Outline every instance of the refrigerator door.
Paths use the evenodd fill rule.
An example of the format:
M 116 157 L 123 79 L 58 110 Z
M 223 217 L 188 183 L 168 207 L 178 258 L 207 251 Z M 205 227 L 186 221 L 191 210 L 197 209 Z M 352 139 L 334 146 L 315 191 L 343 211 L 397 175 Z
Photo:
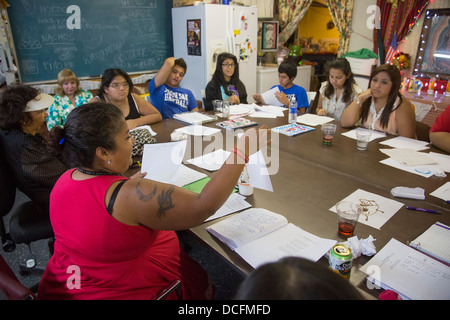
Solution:
M 233 41 L 235 49 L 231 52 L 237 56 L 239 63 L 239 73 L 240 79 L 245 85 L 248 96 L 248 103 L 254 102 L 252 97 L 255 92 L 256 94 L 257 78 L 257 40 L 258 24 L 257 7 L 248 7 L 232 6 L 233 24 L 233 29 L 234 39 Z
M 196 99 L 202 101 L 202 94 L 216 69 L 217 56 L 223 52 L 229 52 L 238 56 L 240 76 L 247 89 L 248 96 L 251 97 L 256 91 L 257 38 L 257 8 L 211 4 L 201 4 L 197 6 L 181 7 L 172 9 L 174 52 L 174 58 L 183 58 L 187 64 L 187 72 L 180 86 L 192 90 Z M 192 24 L 194 20 L 199 20 L 200 28 L 200 55 L 193 55 L 188 49 L 188 23 Z
M 201 92 L 204 88 L 203 85 L 206 81 L 206 70 L 204 60 L 204 54 L 206 47 L 206 42 L 203 36 L 205 29 L 204 9 L 202 5 L 198 6 L 193 6 L 173 8 L 172 13 L 174 55 L 175 59 L 182 58 L 186 61 L 187 67 L 186 73 L 180 85 L 182 87 L 191 90 L 197 100 L 202 100 Z M 200 39 L 199 44 L 200 52 L 197 52 L 200 56 L 187 53 L 189 49 L 188 40 L 188 23 L 193 23 L 198 21 L 200 24 Z

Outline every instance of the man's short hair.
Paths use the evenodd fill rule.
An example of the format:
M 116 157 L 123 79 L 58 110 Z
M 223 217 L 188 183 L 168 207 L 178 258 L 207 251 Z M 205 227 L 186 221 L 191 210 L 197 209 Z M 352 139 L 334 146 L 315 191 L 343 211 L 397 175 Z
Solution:
M 185 70 L 184 73 L 188 72 L 187 71 L 187 65 L 184 59 L 182 58 L 180 58 L 175 60 L 175 64 L 173 65 L 177 65 L 181 67 Z
M 278 69 L 278 72 L 281 73 L 286 73 L 289 77 L 290 79 L 294 79 L 297 75 L 297 68 L 295 64 L 290 62 L 285 61 L 281 63 Z

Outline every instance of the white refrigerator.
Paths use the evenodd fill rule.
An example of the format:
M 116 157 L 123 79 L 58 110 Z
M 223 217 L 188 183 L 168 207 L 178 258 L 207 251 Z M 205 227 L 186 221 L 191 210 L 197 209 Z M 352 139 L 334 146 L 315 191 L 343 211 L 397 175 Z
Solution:
M 192 91 L 196 99 L 202 101 L 202 95 L 216 68 L 216 57 L 223 52 L 231 52 L 238 58 L 240 79 L 245 84 L 249 103 L 253 102 L 252 95 L 256 93 L 257 71 L 257 46 L 258 18 L 256 5 L 251 7 L 200 3 L 198 6 L 177 7 L 172 9 L 174 58 L 183 58 L 187 64 L 187 72 L 180 85 Z

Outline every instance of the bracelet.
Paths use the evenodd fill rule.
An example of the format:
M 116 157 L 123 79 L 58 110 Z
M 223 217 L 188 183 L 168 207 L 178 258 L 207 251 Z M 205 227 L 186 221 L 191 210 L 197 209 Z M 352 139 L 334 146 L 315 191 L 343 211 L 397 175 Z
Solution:
M 246 164 L 250 161 L 249 160 L 248 156 L 243 154 L 239 149 L 235 148 L 233 148 L 232 151 L 234 153 L 244 160 Z

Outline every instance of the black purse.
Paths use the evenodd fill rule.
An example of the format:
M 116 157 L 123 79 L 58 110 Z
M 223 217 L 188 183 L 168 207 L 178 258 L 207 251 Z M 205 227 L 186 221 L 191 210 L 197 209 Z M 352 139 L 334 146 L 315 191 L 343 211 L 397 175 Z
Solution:
M 130 130 L 130 135 L 135 139 L 135 143 L 133 145 L 132 156 L 141 156 L 143 153 L 144 146 L 145 144 L 149 144 L 156 143 L 157 141 L 147 129 L 136 129 L 131 131 Z

